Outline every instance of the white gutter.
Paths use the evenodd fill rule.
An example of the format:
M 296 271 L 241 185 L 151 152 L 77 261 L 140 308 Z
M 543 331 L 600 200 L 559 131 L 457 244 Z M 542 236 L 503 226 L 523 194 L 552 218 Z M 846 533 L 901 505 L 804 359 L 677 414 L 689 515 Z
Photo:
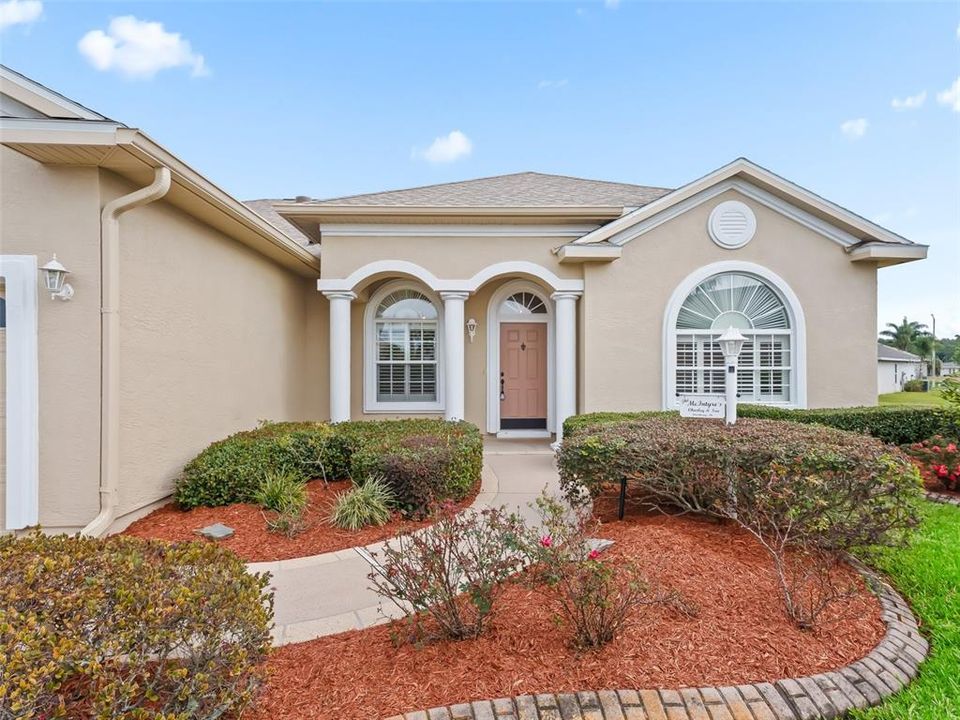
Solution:
M 106 532 L 116 517 L 118 502 L 119 470 L 120 352 L 119 334 L 120 278 L 119 217 L 126 212 L 164 197 L 171 187 L 171 174 L 167 167 L 155 168 L 155 177 L 150 185 L 110 201 L 101 209 L 101 388 L 100 512 L 80 533 L 85 536 L 99 537 Z

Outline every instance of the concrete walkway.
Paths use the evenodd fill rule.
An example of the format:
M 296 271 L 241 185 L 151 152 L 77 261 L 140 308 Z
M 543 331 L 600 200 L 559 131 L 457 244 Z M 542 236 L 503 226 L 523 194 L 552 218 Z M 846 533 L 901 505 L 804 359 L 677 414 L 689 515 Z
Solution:
M 388 620 L 383 615 L 396 616 L 399 612 L 388 603 L 381 607 L 379 598 L 368 586 L 369 565 L 353 548 L 314 556 L 280 561 L 247 564 L 251 571 L 272 573 L 271 586 L 275 595 L 275 617 L 274 640 L 276 645 L 300 642 L 348 630 L 368 627 Z M 559 488 L 553 453 L 545 440 L 499 440 L 491 438 L 484 442 L 484 460 L 481 490 L 471 507 L 475 509 L 504 506 L 509 510 L 516 510 L 528 520 L 534 520 L 537 514 L 528 507 L 546 487 L 552 493 Z M 366 548 L 372 552 L 382 551 L 382 542 Z

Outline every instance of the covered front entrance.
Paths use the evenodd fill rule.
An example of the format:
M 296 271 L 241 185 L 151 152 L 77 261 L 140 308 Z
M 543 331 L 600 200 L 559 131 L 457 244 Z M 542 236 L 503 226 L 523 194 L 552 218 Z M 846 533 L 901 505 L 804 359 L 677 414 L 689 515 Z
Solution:
M 543 323 L 500 323 L 500 430 L 547 430 L 547 325 Z

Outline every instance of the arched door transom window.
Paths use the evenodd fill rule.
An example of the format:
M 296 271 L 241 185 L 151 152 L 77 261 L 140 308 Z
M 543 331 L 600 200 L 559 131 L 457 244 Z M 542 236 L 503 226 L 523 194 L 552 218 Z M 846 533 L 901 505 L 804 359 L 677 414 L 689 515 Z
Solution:
M 517 292 L 510 296 L 502 303 L 500 311 L 502 317 L 533 315 L 547 315 L 547 310 L 545 304 L 541 298 L 535 294 L 530 292 Z
M 795 339 L 788 310 L 780 294 L 764 281 L 747 273 L 723 273 L 711 277 L 700 283 L 686 298 L 680 308 L 674 330 L 676 337 L 675 372 L 677 394 L 724 393 L 724 358 L 717 342 L 719 335 L 730 326 L 740 330 L 747 338 L 739 358 L 737 380 L 740 402 L 775 403 L 790 403 L 793 399 Z
M 435 403 L 438 399 L 438 309 L 427 296 L 414 288 L 400 288 L 389 293 L 378 303 L 374 320 L 376 402 L 381 403 Z

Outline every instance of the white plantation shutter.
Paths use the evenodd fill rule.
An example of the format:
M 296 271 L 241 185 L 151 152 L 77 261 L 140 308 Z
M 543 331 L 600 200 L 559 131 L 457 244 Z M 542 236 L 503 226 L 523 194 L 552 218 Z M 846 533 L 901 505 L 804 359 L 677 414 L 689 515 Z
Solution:
M 392 293 L 381 302 L 376 314 L 376 394 L 378 402 L 433 402 L 437 400 L 438 314 L 431 301 L 422 294 L 412 289 L 404 289 Z

